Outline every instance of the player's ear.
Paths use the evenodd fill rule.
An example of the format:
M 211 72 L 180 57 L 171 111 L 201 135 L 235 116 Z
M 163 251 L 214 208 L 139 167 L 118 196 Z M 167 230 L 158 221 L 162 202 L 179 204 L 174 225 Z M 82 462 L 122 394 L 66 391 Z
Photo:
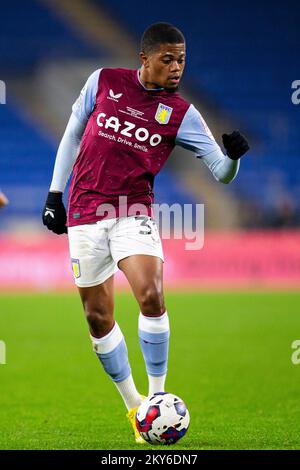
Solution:
M 139 54 L 140 60 L 142 65 L 146 68 L 150 65 L 149 64 L 148 55 L 147 55 L 143 52 L 141 51 Z

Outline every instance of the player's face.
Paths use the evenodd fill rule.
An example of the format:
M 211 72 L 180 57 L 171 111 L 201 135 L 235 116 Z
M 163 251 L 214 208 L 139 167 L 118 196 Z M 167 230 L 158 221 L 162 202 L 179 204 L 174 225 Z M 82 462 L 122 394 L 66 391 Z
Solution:
M 178 88 L 185 65 L 185 54 L 186 56 L 185 44 L 161 44 L 159 49 L 147 55 L 140 53 L 140 57 L 142 62 L 141 78 L 147 88 L 157 88 L 161 87 L 172 90 L 176 90 Z

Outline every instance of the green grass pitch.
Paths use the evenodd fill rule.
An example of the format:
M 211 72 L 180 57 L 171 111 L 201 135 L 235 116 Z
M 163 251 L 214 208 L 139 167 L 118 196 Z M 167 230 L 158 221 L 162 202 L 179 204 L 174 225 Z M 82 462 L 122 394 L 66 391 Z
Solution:
M 300 339 L 300 293 L 291 292 L 189 293 L 170 293 L 165 294 L 171 323 L 169 370 L 166 388 L 184 399 L 190 411 L 191 419 L 190 429 L 182 441 L 169 449 L 300 449 L 300 365 L 294 365 L 291 360 L 293 340 Z M 0 449 L 141 449 L 135 443 L 125 416 L 125 409 L 114 386 L 102 370 L 93 352 L 78 296 L 74 294 L 22 294 L 0 295 L 0 339 L 6 342 L 7 363 L 0 366 Z M 147 393 L 147 380 L 137 337 L 137 304 L 130 293 L 118 293 L 116 297 L 116 317 L 126 337 L 134 378 L 141 393 Z M 149 444 L 144 449 L 154 448 Z

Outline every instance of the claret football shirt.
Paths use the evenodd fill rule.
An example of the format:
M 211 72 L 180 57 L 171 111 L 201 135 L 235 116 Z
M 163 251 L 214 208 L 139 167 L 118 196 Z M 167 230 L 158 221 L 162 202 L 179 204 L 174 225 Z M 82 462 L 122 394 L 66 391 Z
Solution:
M 69 193 L 68 225 L 72 226 L 95 222 L 105 217 L 99 214 L 99 206 L 109 204 L 114 207 L 118 217 L 120 196 L 126 196 L 127 205 L 139 204 L 140 212 L 151 215 L 151 206 L 154 200 L 153 185 L 155 176 L 162 168 L 176 144 L 193 151 L 198 158 L 220 149 L 201 115 L 194 106 L 183 99 L 177 91 L 169 91 L 162 88 L 156 89 L 146 89 L 140 81 L 138 70 L 115 68 L 103 68 L 94 72 L 87 81 L 72 109 L 73 113 L 85 126 L 78 156 L 74 165 Z

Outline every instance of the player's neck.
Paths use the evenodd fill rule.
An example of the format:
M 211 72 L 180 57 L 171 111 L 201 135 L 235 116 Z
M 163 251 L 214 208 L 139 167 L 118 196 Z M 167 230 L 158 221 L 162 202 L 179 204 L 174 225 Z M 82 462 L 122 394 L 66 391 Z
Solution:
M 145 89 L 154 90 L 162 90 L 163 88 L 159 86 L 150 80 L 152 79 L 147 76 L 147 73 L 143 66 L 138 70 L 138 78 L 141 84 Z

